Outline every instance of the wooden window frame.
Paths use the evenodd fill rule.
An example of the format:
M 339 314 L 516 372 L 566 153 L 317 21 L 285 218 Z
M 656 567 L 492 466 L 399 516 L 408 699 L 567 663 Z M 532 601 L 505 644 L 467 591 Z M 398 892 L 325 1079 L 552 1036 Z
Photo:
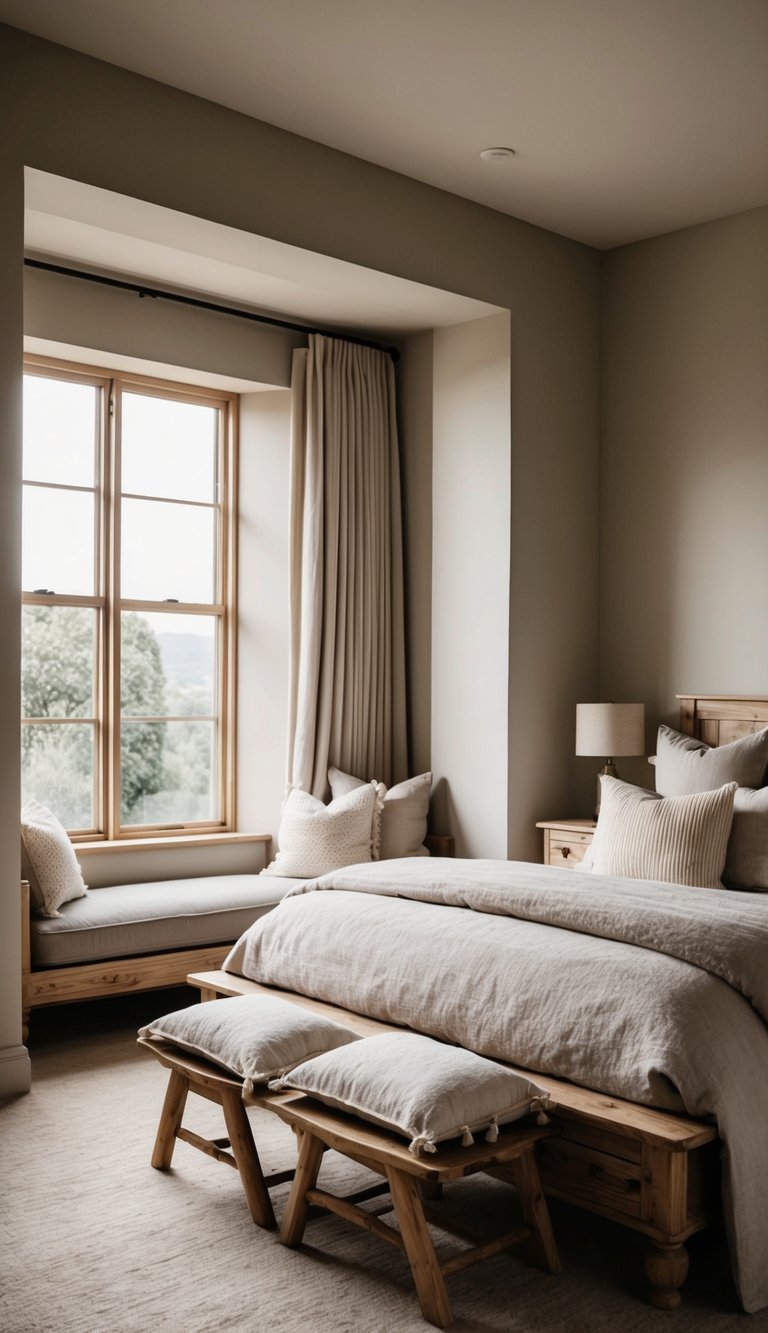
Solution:
M 97 614 L 93 721 L 96 726 L 93 807 L 97 814 L 97 827 L 69 831 L 73 843 L 123 842 L 181 836 L 205 837 L 234 831 L 236 788 L 237 465 L 238 395 L 226 391 L 35 355 L 24 357 L 24 373 L 92 385 L 102 393 L 95 490 L 94 596 L 22 592 L 22 605 L 91 606 Z M 216 639 L 217 709 L 215 739 L 217 751 L 216 804 L 220 818 L 213 821 L 120 826 L 120 624 L 123 611 L 216 616 L 220 623 Z M 217 495 L 211 506 L 216 514 L 216 583 L 213 603 L 182 603 L 120 598 L 120 459 L 122 390 L 215 408 L 219 413 Z M 174 503 L 170 497 L 143 495 L 137 498 Z M 23 725 L 47 723 L 47 719 L 25 719 Z M 66 490 L 79 489 L 62 484 L 41 483 Z M 72 719 L 85 725 L 90 719 Z

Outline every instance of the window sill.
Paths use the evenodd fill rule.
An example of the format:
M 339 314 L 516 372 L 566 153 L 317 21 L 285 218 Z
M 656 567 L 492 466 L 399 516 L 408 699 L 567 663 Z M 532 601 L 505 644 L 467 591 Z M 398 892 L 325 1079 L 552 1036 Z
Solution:
M 222 832 L 218 833 L 188 834 L 137 838 L 126 838 L 115 840 L 95 840 L 72 843 L 77 855 L 108 854 L 115 852 L 145 851 L 168 849 L 192 848 L 203 846 L 228 845 L 242 843 L 271 843 L 271 835 L 239 832 Z

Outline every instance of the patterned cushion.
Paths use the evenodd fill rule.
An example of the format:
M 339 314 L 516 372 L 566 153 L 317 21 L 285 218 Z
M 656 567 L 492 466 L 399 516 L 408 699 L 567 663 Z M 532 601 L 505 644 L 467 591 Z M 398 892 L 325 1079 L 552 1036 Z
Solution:
M 594 873 L 720 889 L 733 813 L 736 783 L 726 784 L 716 791 L 666 798 L 607 776 L 602 776 L 600 813 L 592 844 L 593 862 Z
M 299 789 L 290 790 L 284 806 L 278 836 L 279 851 L 275 859 L 264 873 L 300 878 L 312 878 L 349 865 L 371 861 L 374 841 L 378 839 L 376 784 L 368 784 L 327 805 L 313 796 Z
M 404 781 L 388 789 L 377 783 L 383 802 L 381 809 L 380 847 L 374 859 L 387 859 L 430 855 L 424 844 L 427 831 L 427 820 L 432 779 L 431 771 Z M 332 797 L 336 799 L 363 785 L 363 781 L 332 766 L 327 773 Z
M 85 895 L 87 891 L 70 839 L 57 817 L 47 808 L 35 800 L 28 800 L 21 811 L 22 876 L 29 881 L 32 907 L 39 914 L 46 917 L 59 917 L 58 908 L 65 903 Z

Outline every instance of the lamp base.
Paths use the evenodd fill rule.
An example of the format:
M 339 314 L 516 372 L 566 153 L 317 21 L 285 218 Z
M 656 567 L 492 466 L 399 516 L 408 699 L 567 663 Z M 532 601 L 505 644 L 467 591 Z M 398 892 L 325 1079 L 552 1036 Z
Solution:
M 597 778 L 597 788 L 595 814 L 595 821 L 599 818 L 601 798 L 601 784 L 600 780 L 602 776 L 610 776 L 616 778 L 619 776 L 612 759 L 608 759 L 604 766 L 599 770 Z

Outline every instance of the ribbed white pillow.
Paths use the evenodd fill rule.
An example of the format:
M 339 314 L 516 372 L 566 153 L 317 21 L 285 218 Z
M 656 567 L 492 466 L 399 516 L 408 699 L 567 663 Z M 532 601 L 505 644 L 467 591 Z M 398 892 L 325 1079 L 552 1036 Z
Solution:
M 283 999 L 265 995 L 253 995 L 220 999 L 192 1005 L 159 1018 L 139 1030 L 139 1037 L 145 1039 L 163 1039 L 213 1062 L 244 1079 L 244 1093 L 251 1092 L 254 1083 L 263 1083 L 322 1052 L 359 1040 L 358 1034 L 340 1024 Z
M 592 869 L 594 873 L 638 879 L 646 879 L 699 887 L 720 888 L 733 814 L 735 783 L 727 784 L 715 791 L 666 798 L 607 776 L 602 776 L 600 813 L 592 844 Z
M 408 1137 L 411 1152 L 436 1152 L 436 1142 L 460 1137 L 468 1147 L 474 1130 L 486 1130 L 489 1142 L 497 1138 L 497 1126 L 509 1123 L 535 1110 L 542 1116 L 550 1103 L 548 1095 L 538 1086 L 506 1067 L 468 1051 L 418 1034 L 384 1033 L 328 1053 L 302 1064 L 269 1087 L 275 1090 L 298 1089 L 335 1108 L 354 1113 L 378 1125 Z
M 712 747 L 702 741 L 661 724 L 658 731 L 655 765 L 655 791 L 664 796 L 679 796 L 714 790 L 732 781 L 745 788 L 759 788 L 764 780 L 768 763 L 768 728 L 721 746 Z
M 278 852 L 273 863 L 262 873 L 297 878 L 312 878 L 349 865 L 372 861 L 374 842 L 378 840 L 377 792 L 375 784 L 367 784 L 328 805 L 300 789 L 292 789 L 285 800 L 278 836 Z
M 51 918 L 60 916 L 59 907 L 69 901 L 85 896 L 87 891 L 71 840 L 55 814 L 36 800 L 30 798 L 21 810 L 22 876 L 29 881 L 31 902 L 36 914 Z
M 377 783 L 381 808 L 380 846 L 373 859 L 388 859 L 430 855 L 423 843 L 427 833 L 427 821 L 432 780 L 431 771 L 408 779 L 387 789 L 383 784 Z M 332 797 L 336 799 L 364 785 L 363 780 L 331 766 L 328 776 Z

